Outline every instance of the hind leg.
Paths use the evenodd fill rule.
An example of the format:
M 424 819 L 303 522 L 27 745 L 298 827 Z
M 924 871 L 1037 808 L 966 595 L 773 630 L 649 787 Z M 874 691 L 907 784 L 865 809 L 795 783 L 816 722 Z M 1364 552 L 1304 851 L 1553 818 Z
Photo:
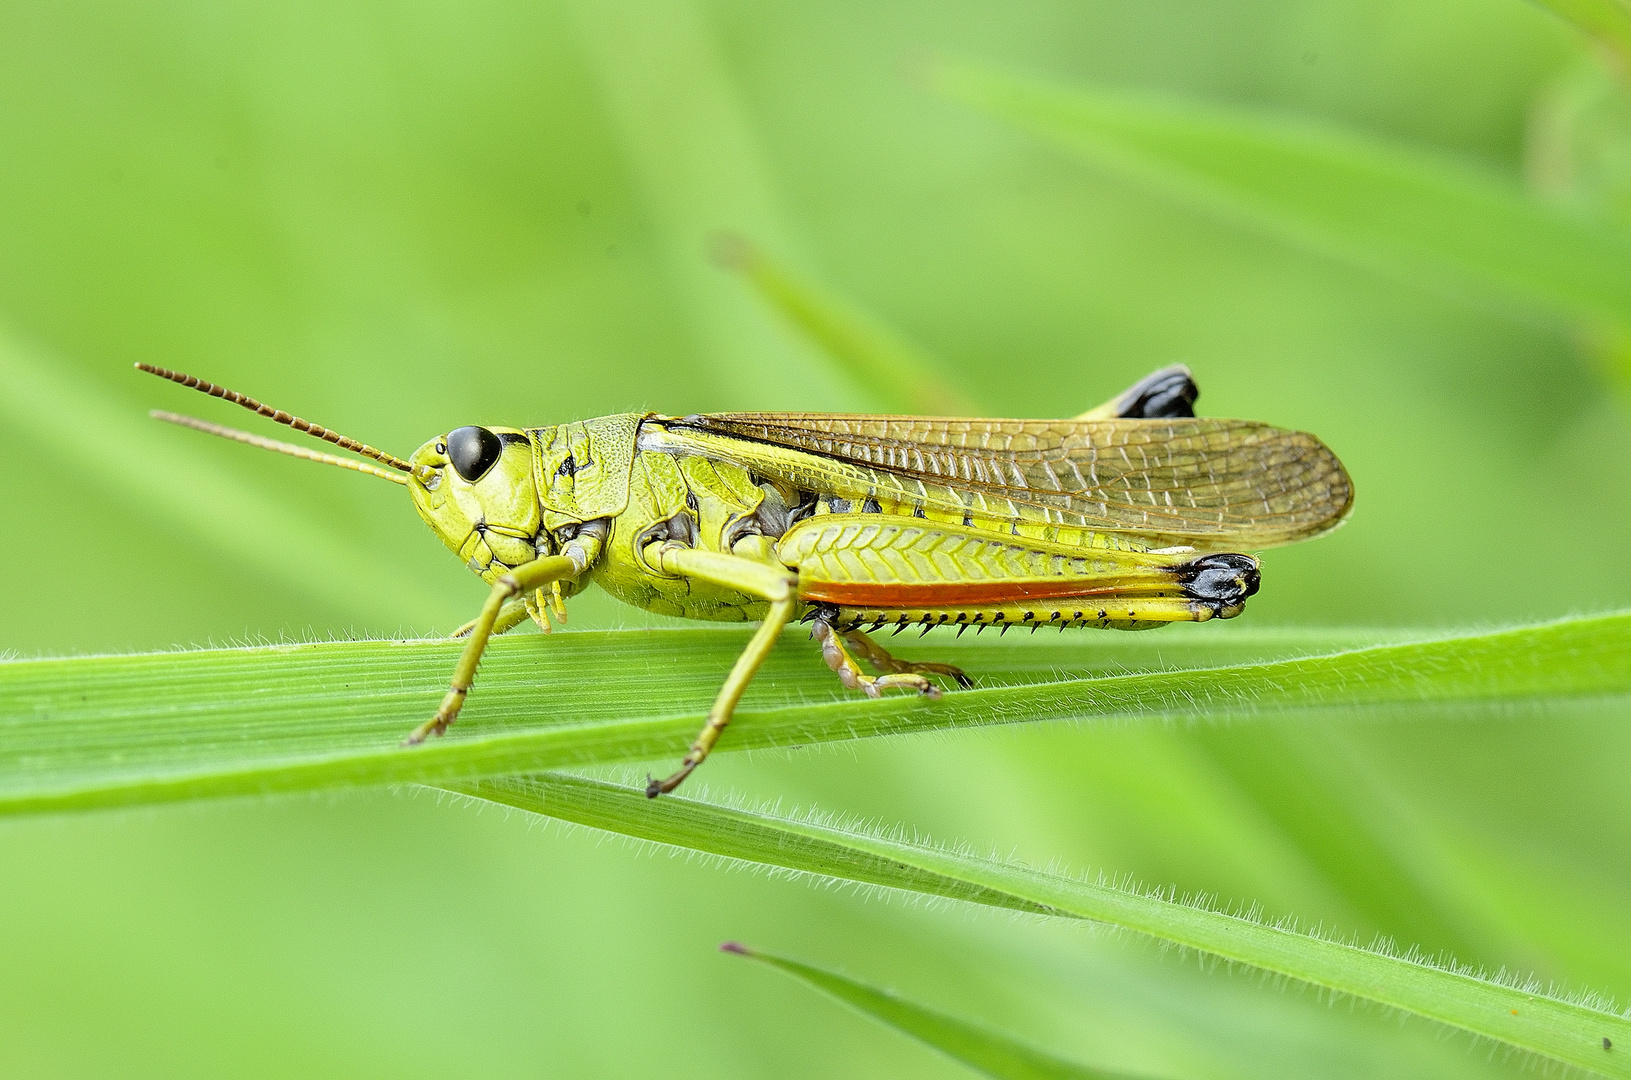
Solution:
M 1193 404 L 1200 393 L 1188 368 L 1182 365 L 1172 365 L 1152 373 L 1109 401 L 1073 418 L 1079 421 L 1090 421 L 1120 418 L 1152 418 L 1194 417 Z
M 940 697 L 942 691 L 924 675 L 928 673 L 951 677 L 967 688 L 973 684 L 960 669 L 944 664 L 920 664 L 897 660 L 860 630 L 839 632 L 828 619 L 818 616 L 813 623 L 812 635 L 822 646 L 823 658 L 847 689 L 858 689 L 872 697 L 879 697 L 883 690 L 894 687 L 913 689 L 932 699 Z M 857 658 L 857 653 L 882 674 L 874 676 L 864 675 Z
M 895 657 L 863 631 L 853 628 L 840 634 L 847 644 L 878 672 L 893 674 L 934 674 L 951 678 L 963 688 L 972 688 L 974 682 L 961 669 L 953 665 L 930 662 L 910 662 Z

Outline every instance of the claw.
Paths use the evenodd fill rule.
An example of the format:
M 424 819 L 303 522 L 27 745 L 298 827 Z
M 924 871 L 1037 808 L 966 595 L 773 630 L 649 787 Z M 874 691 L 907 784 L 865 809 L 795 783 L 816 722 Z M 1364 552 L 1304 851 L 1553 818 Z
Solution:
M 451 720 L 443 720 L 440 714 L 421 725 L 408 735 L 399 745 L 403 747 L 416 746 L 422 744 L 428 736 L 442 736 Z
M 660 795 L 669 793 L 676 789 L 696 767 L 700 759 L 694 761 L 689 754 L 681 767 L 676 773 L 661 781 L 654 780 L 648 773 L 645 795 L 649 799 L 654 799 Z

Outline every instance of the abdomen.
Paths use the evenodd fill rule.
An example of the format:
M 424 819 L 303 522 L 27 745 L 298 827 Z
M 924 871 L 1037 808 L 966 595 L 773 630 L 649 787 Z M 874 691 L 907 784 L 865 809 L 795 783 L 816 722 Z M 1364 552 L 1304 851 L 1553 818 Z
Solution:
M 833 611 L 840 625 L 1088 626 L 1137 630 L 1175 621 L 1199 621 L 1237 615 L 1258 584 L 1257 560 L 1246 556 L 1142 551 L 1120 536 L 1090 534 L 1082 545 L 1057 545 L 1040 539 L 887 514 L 826 514 L 794 524 L 781 539 L 777 549 L 782 562 L 798 571 L 800 598 Z

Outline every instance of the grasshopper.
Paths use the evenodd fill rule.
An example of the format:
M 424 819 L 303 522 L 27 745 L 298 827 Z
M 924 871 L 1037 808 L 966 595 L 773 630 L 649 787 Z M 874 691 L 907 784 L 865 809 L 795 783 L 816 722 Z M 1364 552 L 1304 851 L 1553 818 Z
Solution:
M 1265 548 L 1314 537 L 1338 526 L 1351 510 L 1353 486 L 1339 459 L 1314 436 L 1250 421 L 1195 418 L 1196 383 L 1182 365 L 1158 370 L 1108 402 L 1066 421 L 797 413 L 620 414 L 545 428 L 463 426 L 425 442 L 407 461 L 189 375 L 138 363 L 139 369 L 229 401 L 385 465 L 375 466 L 158 410 L 154 417 L 259 447 L 372 475 L 406 486 L 421 518 L 491 588 L 479 616 L 456 632 L 467 639 L 447 693 L 432 717 L 406 737 L 405 746 L 445 732 L 461 712 L 488 640 L 531 618 L 546 632 L 568 598 L 592 582 L 626 603 L 667 615 L 706 620 L 759 622 L 676 773 L 647 783 L 648 797 L 672 791 L 710 754 L 750 681 L 787 625 L 802 618 L 844 686 L 874 696 L 897 686 L 938 699 L 934 676 L 973 685 L 956 666 L 897 660 L 867 634 L 881 629 L 1090 627 L 1132 630 L 1236 616 L 1259 587 L 1259 561 L 1230 547 Z

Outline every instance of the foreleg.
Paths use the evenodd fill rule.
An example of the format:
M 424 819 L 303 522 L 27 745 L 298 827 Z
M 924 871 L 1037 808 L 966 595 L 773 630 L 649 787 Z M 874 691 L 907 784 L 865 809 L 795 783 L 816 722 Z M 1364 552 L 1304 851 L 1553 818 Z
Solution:
M 481 613 L 471 627 L 466 645 L 456 666 L 450 688 L 434 716 L 414 730 L 404 741 L 403 745 L 416 745 L 431 735 L 441 735 L 456 719 L 473 683 L 475 673 L 488 641 L 495 631 L 506 603 L 530 590 L 567 578 L 578 577 L 588 566 L 592 556 L 570 547 L 567 554 L 543 557 L 514 569 L 496 579 Z
M 505 633 L 526 620 L 529 616 L 529 609 L 524 600 L 512 599 L 505 603 L 493 625 L 490 634 L 496 636 Z M 450 637 L 456 639 L 468 637 L 482 620 L 479 616 L 462 625 L 451 633 Z

